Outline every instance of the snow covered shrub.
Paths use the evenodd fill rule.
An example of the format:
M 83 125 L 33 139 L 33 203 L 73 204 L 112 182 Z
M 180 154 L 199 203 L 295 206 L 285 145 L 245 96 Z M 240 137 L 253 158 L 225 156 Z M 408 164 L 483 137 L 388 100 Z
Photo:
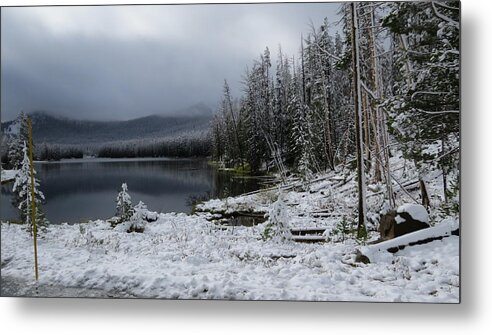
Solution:
M 336 227 L 330 231 L 330 232 L 328 236 L 328 240 L 332 242 L 344 242 L 349 234 L 351 233 L 351 225 L 346 216 L 344 214 L 341 221 L 337 223 Z
M 441 221 L 447 217 L 451 217 L 455 218 L 459 217 L 460 209 L 460 189 L 459 180 L 458 178 L 455 180 L 451 180 L 449 184 L 450 185 L 448 190 L 446 190 L 446 197 L 445 201 L 441 203 L 440 207 L 437 210 L 433 221 Z
M 133 210 L 133 214 L 130 219 L 130 226 L 127 232 L 136 232 L 141 233 L 144 231 L 146 219 L 148 211 L 147 207 L 142 201 L 138 201 L 140 202 L 135 206 Z
M 270 209 L 269 214 L 269 220 L 264 229 L 263 234 L 263 239 L 270 239 L 281 242 L 291 239 L 291 232 L 288 224 L 289 220 L 288 209 L 284 199 L 284 194 L 279 191 L 279 196 L 276 202 L 273 203 Z
M 45 216 L 41 207 L 41 204 L 44 199 L 44 195 L 38 188 L 40 184 L 38 179 L 34 177 L 37 172 L 33 169 L 34 178 L 31 178 L 30 161 L 28 157 L 26 145 L 24 141 L 23 146 L 23 159 L 13 187 L 14 196 L 13 199 L 13 204 L 19 209 L 22 222 L 26 223 L 26 230 L 32 234 L 33 233 L 32 212 L 32 204 L 35 203 L 35 217 L 36 223 L 39 228 L 44 229 L 49 223 Z M 34 182 L 34 200 L 32 197 L 32 179 Z
M 116 199 L 117 204 L 116 209 L 116 214 L 119 218 L 119 222 L 118 223 L 124 222 L 129 220 L 133 214 L 133 210 L 130 196 L 128 193 L 128 188 L 126 183 L 122 183 L 122 189 L 119 193 Z

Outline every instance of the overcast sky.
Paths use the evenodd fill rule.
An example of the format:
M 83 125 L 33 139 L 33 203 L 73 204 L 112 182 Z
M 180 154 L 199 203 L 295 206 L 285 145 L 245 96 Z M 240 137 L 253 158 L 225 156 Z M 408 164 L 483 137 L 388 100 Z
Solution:
M 273 57 L 277 54 L 279 43 L 288 55 L 298 52 L 301 33 L 309 31 L 310 19 L 318 27 L 325 16 L 332 22 L 337 21 L 338 3 L 306 4 L 218 5 L 60 7 L 2 8 L 1 15 L 1 117 L 2 121 L 13 119 L 21 110 L 28 112 L 40 110 L 78 119 L 109 120 L 124 120 L 152 114 L 169 114 L 197 103 L 204 103 L 214 108 L 220 98 L 224 79 L 228 80 L 236 97 L 241 91 L 241 79 L 247 66 L 268 46 Z

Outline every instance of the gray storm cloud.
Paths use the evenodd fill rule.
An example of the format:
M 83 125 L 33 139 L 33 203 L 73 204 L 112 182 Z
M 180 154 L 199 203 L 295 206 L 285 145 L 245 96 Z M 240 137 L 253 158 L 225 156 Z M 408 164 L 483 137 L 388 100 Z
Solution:
M 119 120 L 154 114 L 170 114 L 194 104 L 202 102 L 212 107 L 216 106 L 221 94 L 223 80 L 227 79 L 236 95 L 240 94 L 242 76 L 247 66 L 268 46 L 273 57 L 277 54 L 279 43 L 287 55 L 297 54 L 301 34 L 309 31 L 310 20 L 318 26 L 326 16 L 331 23 L 337 21 L 338 3 L 319 4 L 206 5 L 170 6 L 119 6 L 2 8 L 1 15 L 1 121 L 13 119 L 20 111 L 44 111 L 79 119 Z

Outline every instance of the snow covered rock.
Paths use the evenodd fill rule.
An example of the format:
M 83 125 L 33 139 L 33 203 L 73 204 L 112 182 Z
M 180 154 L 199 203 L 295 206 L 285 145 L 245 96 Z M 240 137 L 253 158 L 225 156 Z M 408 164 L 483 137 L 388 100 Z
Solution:
M 428 214 L 424 206 L 416 204 L 404 204 L 395 211 L 393 210 L 382 216 L 380 222 L 379 231 L 381 236 L 381 240 L 387 240 L 429 227 L 428 220 Z
M 396 220 L 398 224 L 410 219 L 404 219 L 409 216 L 411 220 L 417 221 L 428 224 L 429 216 L 427 211 L 425 207 L 421 205 L 417 204 L 405 204 L 397 208 L 398 217 L 397 215 Z

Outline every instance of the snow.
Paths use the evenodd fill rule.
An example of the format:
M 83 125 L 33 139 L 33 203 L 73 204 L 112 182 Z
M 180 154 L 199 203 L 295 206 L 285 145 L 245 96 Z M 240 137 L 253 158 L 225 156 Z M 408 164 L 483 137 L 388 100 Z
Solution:
M 457 218 L 438 219 L 435 215 L 428 219 L 435 227 L 403 236 L 376 246 L 362 246 L 348 233 L 339 233 L 342 222 L 349 227 L 354 224 L 357 200 L 357 188 L 355 174 L 343 169 L 321 175 L 306 185 L 299 181 L 290 181 L 281 188 L 282 198 L 280 218 L 296 230 L 324 229 L 325 233 L 317 237 L 327 238 L 325 243 L 303 243 L 263 239 L 262 233 L 271 220 L 252 227 L 219 225 L 222 213 L 248 212 L 261 213 L 270 216 L 280 189 L 274 188 L 252 194 L 223 199 L 214 199 L 198 205 L 196 214 L 152 213 L 156 221 L 146 223 L 143 233 L 127 233 L 131 223 L 126 221 L 113 229 L 110 222 L 101 220 L 71 225 L 51 225 L 38 239 L 40 285 L 45 293 L 63 287 L 66 295 L 91 294 L 125 297 L 198 299 L 283 300 L 418 302 L 458 303 L 460 291 L 459 262 L 459 237 L 452 236 L 425 244 L 408 247 L 393 254 L 382 247 L 391 247 L 390 243 L 405 243 L 411 239 L 445 234 L 458 225 Z M 27 287 L 17 290 L 18 294 L 33 292 L 32 283 L 22 284 L 26 278 L 33 278 L 33 262 L 32 239 L 21 225 L 1 223 L 1 247 L 2 275 Z M 368 242 L 377 239 L 377 215 L 386 205 L 383 192 L 367 194 L 369 235 Z M 395 176 L 405 185 L 417 177 L 416 170 L 404 166 L 397 154 L 391 159 Z M 355 262 L 357 248 L 368 254 L 372 263 L 366 264 Z M 442 186 L 437 178 L 428 182 L 428 192 L 433 195 Z M 395 184 L 394 189 L 403 203 L 411 201 Z M 305 234 L 305 240 L 314 238 Z
M 18 170 L 6 170 L 2 169 L 1 172 L 1 182 L 3 183 L 7 182 L 12 181 L 14 180 L 18 172 Z
M 451 232 L 459 228 L 459 225 L 457 221 L 450 219 L 446 219 L 436 226 L 409 233 L 399 237 L 383 242 L 372 245 L 359 248 L 362 254 L 368 257 L 371 261 L 376 261 L 382 259 L 386 259 L 387 250 L 391 248 L 397 248 L 400 246 L 407 246 L 406 248 L 413 248 L 416 246 L 408 247 L 408 243 L 425 240 L 426 239 L 439 237 L 443 236 L 447 238 L 451 237 Z
M 282 242 L 291 238 L 291 233 L 289 225 L 290 218 L 289 215 L 289 211 L 285 203 L 284 196 L 284 192 L 279 192 L 278 200 L 273 203 L 269 212 L 269 224 L 265 228 L 264 232 L 268 232 L 271 237 L 279 242 Z
M 146 225 L 144 233 L 129 233 L 111 229 L 109 223 L 102 221 L 71 225 L 52 225 L 38 242 L 40 285 L 99 290 L 117 293 L 122 297 L 271 300 L 372 301 L 459 302 L 458 239 L 451 238 L 429 245 L 424 252 L 420 246 L 397 253 L 394 259 L 396 263 L 386 262 L 365 265 L 352 262 L 355 243 L 307 245 L 290 241 L 282 244 L 259 239 L 260 233 L 257 228 L 239 227 L 223 230 L 201 217 L 182 214 L 160 214 L 157 221 Z M 2 223 L 2 275 L 11 278 L 33 278 L 32 240 L 20 225 Z M 430 258 L 438 261 L 435 265 Z M 425 261 L 425 265 L 417 266 Z
M 408 213 L 413 219 L 424 223 L 428 223 L 429 221 L 429 216 L 427 211 L 424 206 L 418 204 L 414 204 L 408 203 L 398 207 L 397 212 L 398 213 Z M 404 222 L 405 222 L 405 220 L 398 216 L 395 219 L 398 224 Z
M 20 130 L 20 122 L 12 122 L 7 128 L 5 131 L 5 134 L 10 136 L 19 134 Z

